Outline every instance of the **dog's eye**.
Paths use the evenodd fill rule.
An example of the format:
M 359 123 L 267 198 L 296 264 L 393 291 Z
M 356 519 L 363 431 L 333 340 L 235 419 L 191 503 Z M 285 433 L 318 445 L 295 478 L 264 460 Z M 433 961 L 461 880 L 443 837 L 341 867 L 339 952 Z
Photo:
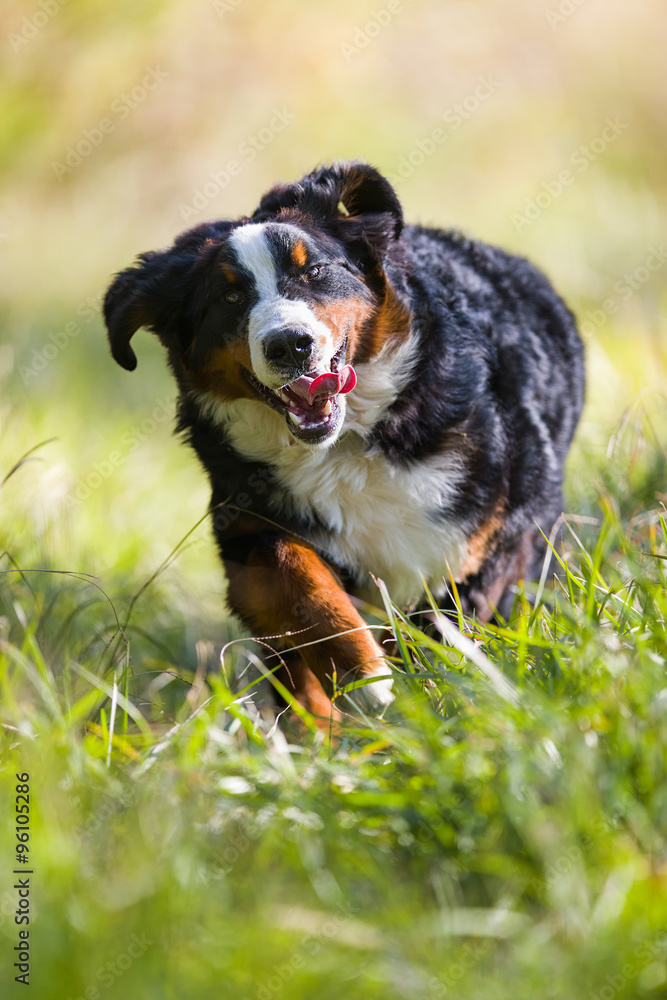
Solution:
M 226 303 L 238 305 L 245 299 L 243 293 L 237 290 L 228 290 L 224 295 L 224 300 Z
M 314 266 L 310 268 L 305 272 L 304 277 L 307 279 L 313 279 L 318 277 L 323 270 L 323 266 L 319 265 L 320 266 Z

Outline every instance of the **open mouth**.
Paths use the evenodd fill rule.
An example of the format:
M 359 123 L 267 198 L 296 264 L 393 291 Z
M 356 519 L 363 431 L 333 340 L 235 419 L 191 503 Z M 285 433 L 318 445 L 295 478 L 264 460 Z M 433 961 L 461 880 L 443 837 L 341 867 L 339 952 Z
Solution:
M 302 375 L 276 390 L 272 390 L 248 374 L 252 387 L 273 408 L 285 413 L 289 428 L 297 438 L 314 443 L 328 437 L 338 428 L 343 413 L 336 397 L 351 391 L 356 384 L 356 375 L 351 365 L 344 365 L 340 372 L 315 372 L 308 375 Z

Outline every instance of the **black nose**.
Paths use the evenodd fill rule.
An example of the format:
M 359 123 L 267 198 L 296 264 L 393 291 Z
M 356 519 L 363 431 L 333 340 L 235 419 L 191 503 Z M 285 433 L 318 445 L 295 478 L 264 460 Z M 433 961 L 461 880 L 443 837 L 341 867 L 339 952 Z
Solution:
M 299 368 L 306 371 L 309 366 L 315 346 L 313 337 L 308 333 L 302 330 L 287 329 L 279 331 L 269 336 L 264 343 L 264 352 L 268 361 L 279 366 Z

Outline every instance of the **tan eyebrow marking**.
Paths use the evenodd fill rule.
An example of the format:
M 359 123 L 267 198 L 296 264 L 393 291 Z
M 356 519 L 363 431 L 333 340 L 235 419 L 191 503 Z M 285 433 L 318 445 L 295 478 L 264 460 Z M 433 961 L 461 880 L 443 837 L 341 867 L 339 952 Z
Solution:
M 293 247 L 291 256 L 295 264 L 299 267 L 304 267 L 307 259 L 307 250 L 303 241 L 299 240 Z

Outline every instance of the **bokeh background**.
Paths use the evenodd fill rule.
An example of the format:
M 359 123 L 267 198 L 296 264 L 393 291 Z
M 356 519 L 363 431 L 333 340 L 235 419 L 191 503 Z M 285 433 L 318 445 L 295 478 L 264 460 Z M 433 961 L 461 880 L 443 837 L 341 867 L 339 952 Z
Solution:
M 171 420 L 164 417 L 145 435 L 140 426 L 159 404 L 168 409 L 174 394 L 159 345 L 146 333 L 137 334 L 138 370 L 130 375 L 113 365 L 107 352 L 98 303 L 111 276 L 141 251 L 167 245 L 179 231 L 205 219 L 250 213 L 268 186 L 338 157 L 365 158 L 394 177 L 408 220 L 456 227 L 529 256 L 548 273 L 579 317 L 588 344 L 588 405 L 579 441 L 603 452 L 614 424 L 642 390 L 665 387 L 665 223 L 667 176 L 667 89 L 664 85 L 667 16 L 660 0 L 569 0 L 502 4 L 421 0 L 387 3 L 214 0 L 210 2 L 22 3 L 8 1 L 0 14 L 3 75 L 0 145 L 2 187 L 0 196 L 2 467 L 5 474 L 27 449 L 54 437 L 5 487 L 2 504 L 19 515 L 3 520 L 3 548 L 20 545 L 24 556 L 98 574 L 152 565 L 201 517 L 207 500 L 204 480 L 191 456 L 171 436 Z M 173 582 L 187 576 L 184 599 L 217 601 L 224 584 L 205 543 L 183 557 Z M 105 478 L 110 454 L 122 455 Z
M 337 158 L 365 158 L 393 178 L 409 221 L 455 227 L 528 256 L 549 275 L 578 316 L 587 347 L 588 402 L 568 467 L 568 505 L 580 517 L 599 512 L 598 500 L 608 479 L 626 517 L 664 495 L 667 271 L 667 13 L 661 0 L 519 0 L 496 4 L 466 0 L 322 0 L 314 5 L 288 0 L 114 0 L 5 0 L 0 11 L 0 282 L 0 552 L 4 565 L 91 573 L 120 610 L 204 515 L 209 493 L 195 459 L 172 435 L 173 388 L 159 344 L 145 331 L 135 337 L 139 368 L 130 375 L 111 362 L 98 308 L 109 279 L 139 252 L 166 245 L 183 229 L 206 219 L 250 213 L 267 187 Z M 40 968 L 62 971 L 62 998 L 89 983 L 84 943 L 115 933 L 121 950 L 125 907 L 143 907 L 153 928 L 170 906 L 174 949 L 180 945 L 176 928 L 194 877 L 179 853 L 169 894 L 159 895 L 160 869 L 149 862 L 156 824 L 173 822 L 168 797 L 145 806 L 119 880 L 106 882 L 102 843 L 94 879 L 74 866 L 64 787 L 43 806 L 52 808 L 42 851 L 51 843 L 51 886 Z M 131 646 L 136 670 L 173 663 L 186 678 L 215 665 L 221 642 L 235 632 L 224 616 L 224 579 L 204 521 L 136 607 Z M 107 602 L 68 577 L 17 582 L 0 611 L 30 625 L 15 606 L 36 607 L 49 628 L 51 663 L 63 662 L 59 628 L 74 618 L 98 651 L 115 624 Z M 204 914 L 198 927 L 202 952 L 185 968 L 196 996 L 203 954 L 217 955 Z M 170 995 L 158 957 L 145 964 L 143 995 Z M 104 758 L 100 726 L 87 729 L 87 753 Z M 245 966 L 255 947 L 250 920 L 239 948 Z M 652 434 L 648 473 L 634 479 L 644 444 Z M 166 708 L 155 687 L 144 701 Z M 197 776 L 180 781 L 196 797 Z

